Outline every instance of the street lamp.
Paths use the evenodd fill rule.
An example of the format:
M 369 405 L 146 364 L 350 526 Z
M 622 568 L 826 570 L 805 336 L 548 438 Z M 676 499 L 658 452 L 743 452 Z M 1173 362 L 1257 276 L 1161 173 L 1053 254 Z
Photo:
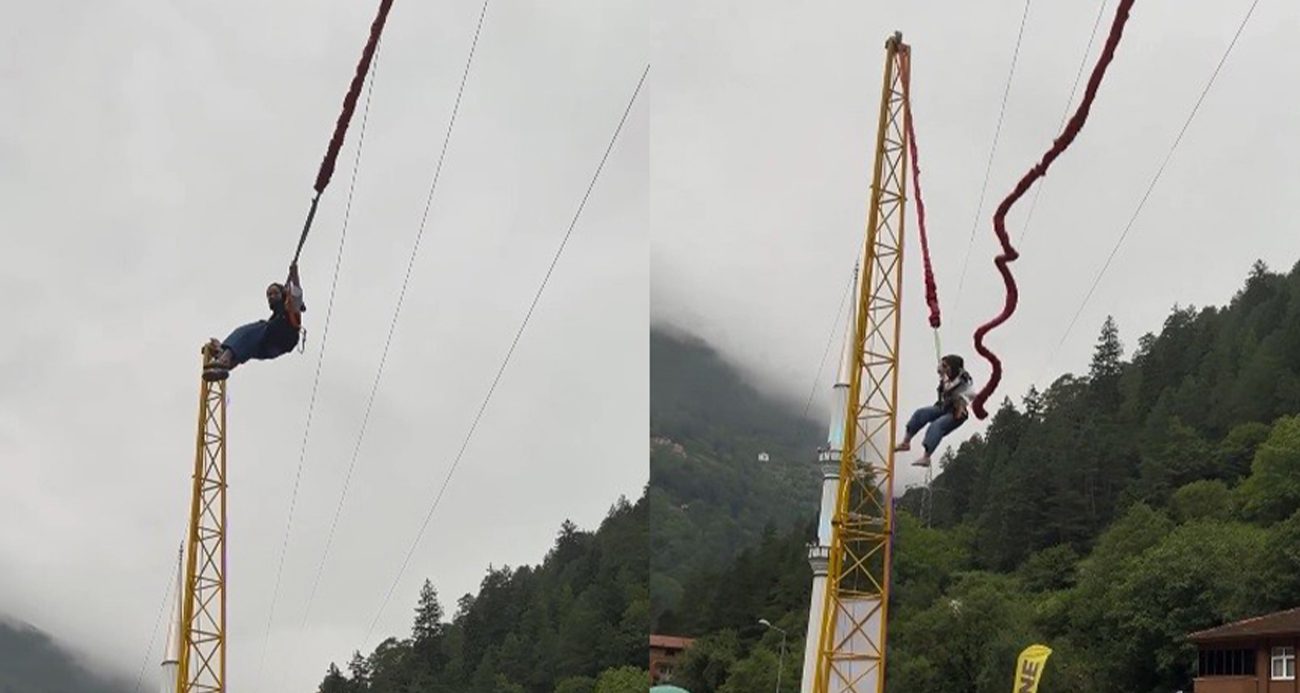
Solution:
M 781 641 L 776 684 L 776 693 L 780 693 L 781 689 L 781 679 L 783 667 L 783 662 L 785 651 L 786 631 L 772 624 L 766 618 L 758 620 L 758 622 L 768 628 L 780 632 L 782 636 Z

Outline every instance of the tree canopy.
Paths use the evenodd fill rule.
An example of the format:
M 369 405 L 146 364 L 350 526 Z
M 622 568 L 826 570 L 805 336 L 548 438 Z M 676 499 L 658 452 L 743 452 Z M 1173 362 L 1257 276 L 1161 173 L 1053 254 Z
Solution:
M 596 532 L 583 532 L 567 520 L 559 530 L 555 544 L 539 567 L 489 568 L 477 594 L 461 596 L 454 615 L 447 620 L 435 586 L 426 579 L 418 597 L 409 634 L 389 637 L 366 656 L 354 652 L 345 673 L 335 664 L 330 664 L 317 693 L 630 693 L 650 687 L 646 658 L 649 608 L 648 573 L 648 499 L 645 495 L 634 505 L 620 498 Z
M 886 678 L 889 691 L 925 690 L 931 693 L 984 693 L 1007 688 L 1019 650 L 1037 641 L 1054 649 L 1039 690 L 1043 693 L 1119 690 L 1146 693 L 1190 690 L 1196 658 L 1187 633 L 1300 604 L 1300 360 L 1288 358 L 1300 352 L 1300 266 L 1281 275 L 1256 262 L 1242 290 L 1225 307 L 1174 307 L 1158 334 L 1144 334 L 1126 358 L 1119 324 L 1105 319 L 1086 375 L 1063 374 L 1044 389 L 1031 389 L 1019 403 L 1004 401 L 985 429 L 942 459 L 934 483 L 929 527 L 918 517 L 919 491 L 903 495 L 897 516 Z M 778 524 L 725 565 L 700 570 L 683 582 L 677 608 L 665 611 L 664 621 L 698 641 L 676 670 L 677 682 L 695 693 L 717 693 L 772 686 L 778 640 L 755 620 L 764 617 L 793 634 L 805 631 L 811 578 L 805 557 L 817 504 L 813 501 L 798 520 Z M 802 637 L 792 639 L 783 680 L 798 681 Z

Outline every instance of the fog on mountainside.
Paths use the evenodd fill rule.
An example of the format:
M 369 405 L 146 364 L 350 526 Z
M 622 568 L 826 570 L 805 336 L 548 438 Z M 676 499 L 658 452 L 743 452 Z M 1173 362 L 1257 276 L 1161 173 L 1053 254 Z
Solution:
M 93 673 L 80 663 L 77 657 L 61 645 L 51 636 L 29 625 L 0 617 L 0 693 L 129 693 L 133 689 L 121 681 L 113 681 Z

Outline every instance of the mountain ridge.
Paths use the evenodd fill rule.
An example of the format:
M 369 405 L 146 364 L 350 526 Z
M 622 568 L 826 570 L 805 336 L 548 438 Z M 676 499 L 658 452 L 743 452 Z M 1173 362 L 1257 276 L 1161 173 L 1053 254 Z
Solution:
M 676 609 L 685 585 L 701 574 L 717 569 L 747 548 L 756 545 L 769 528 L 782 531 L 802 521 L 819 506 L 820 474 L 815 451 L 824 440 L 824 426 L 805 419 L 795 402 L 754 384 L 738 365 L 706 341 L 682 328 L 653 326 L 650 335 L 651 374 L 650 431 L 651 608 L 651 628 L 671 629 L 680 626 L 672 618 L 660 620 Z
M 0 614 L 0 693 L 126 693 L 129 689 L 125 682 L 93 671 L 72 648 L 59 642 L 56 637 L 28 622 L 11 614 Z

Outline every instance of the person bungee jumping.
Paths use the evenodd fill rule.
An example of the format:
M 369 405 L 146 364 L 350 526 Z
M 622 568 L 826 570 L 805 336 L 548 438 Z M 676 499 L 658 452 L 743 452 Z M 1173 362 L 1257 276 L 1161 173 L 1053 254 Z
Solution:
M 965 423 L 969 416 L 969 405 L 974 393 L 972 377 L 965 371 L 963 359 L 955 354 L 941 358 L 937 371 L 941 379 L 937 389 L 938 398 L 935 405 L 920 408 L 915 411 L 906 425 L 906 434 L 903 440 L 895 449 L 900 452 L 910 450 L 911 440 L 924 427 L 929 426 L 923 441 L 924 455 L 912 465 L 922 467 L 930 467 L 932 455 L 942 439 Z
M 290 352 L 299 344 L 301 329 L 301 315 L 306 309 L 296 263 L 290 267 L 289 279 L 285 284 L 273 283 L 266 288 L 266 297 L 272 314 L 269 318 L 250 323 L 237 328 L 223 341 L 212 339 L 207 345 L 208 360 L 205 365 L 205 378 L 212 380 L 224 379 L 232 369 L 250 360 L 271 360 Z

